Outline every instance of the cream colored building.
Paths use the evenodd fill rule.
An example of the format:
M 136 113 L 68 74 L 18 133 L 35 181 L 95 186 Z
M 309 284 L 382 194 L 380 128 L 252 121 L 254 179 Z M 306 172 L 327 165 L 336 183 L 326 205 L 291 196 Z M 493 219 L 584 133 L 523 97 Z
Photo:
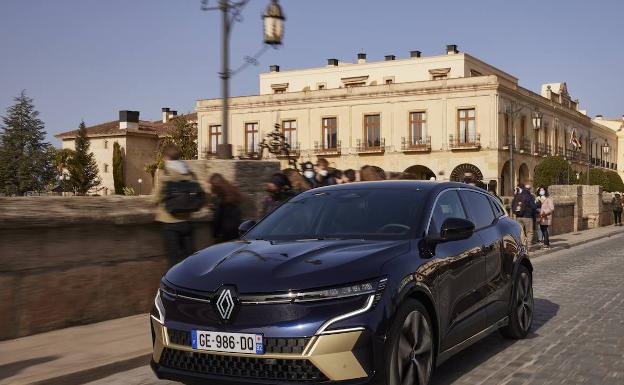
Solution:
M 325 157 L 338 169 L 358 168 L 364 165 L 376 165 L 387 171 L 409 172 L 418 178 L 445 180 L 461 180 L 468 171 L 485 181 L 496 180 L 505 184 L 505 194 L 509 189 L 509 136 L 513 128 L 513 157 L 514 181 L 531 182 L 535 167 L 545 156 L 559 154 L 565 156 L 578 172 L 586 170 L 589 162 L 595 167 L 613 168 L 624 165 L 623 159 L 617 160 L 618 142 L 616 133 L 599 121 L 592 121 L 567 92 L 566 82 L 545 84 L 539 94 L 519 86 L 517 78 L 449 45 L 444 55 L 424 57 L 417 51 L 412 51 L 409 58 L 399 59 L 392 55 L 386 56 L 384 61 L 368 62 L 365 54 L 359 54 L 355 63 L 345 63 L 331 58 L 325 67 L 297 70 L 281 71 L 279 66 L 271 66 L 271 72 L 260 74 L 260 95 L 230 98 L 230 140 L 239 157 L 255 157 L 261 139 L 278 124 L 298 156 L 300 162 Z M 199 158 L 211 157 L 221 137 L 221 99 L 208 99 L 197 101 L 198 134 Z M 570 142 L 573 135 L 583 146 L 576 152 Z M 601 146 L 608 143 L 608 154 Z M 539 116 L 542 123 L 533 120 Z
M 139 120 L 139 111 L 120 111 L 118 120 L 87 127 L 87 134 L 90 144 L 90 151 L 94 154 L 102 183 L 97 193 L 101 195 L 109 195 L 114 194 L 113 169 L 112 163 L 114 142 L 119 142 L 124 160 L 124 169 L 125 185 L 134 189 L 136 194 L 151 194 L 154 182 L 150 174 L 145 171 L 145 166 L 155 161 L 156 152 L 160 142 L 166 136 L 173 127 L 172 119 L 177 117 L 177 111 L 172 111 L 168 108 L 162 108 L 162 119 L 157 121 L 149 121 Z M 55 135 L 55 137 L 62 140 L 62 148 L 75 149 L 75 140 L 78 130 L 73 130 Z M 196 122 L 196 113 L 178 116 L 192 122 Z

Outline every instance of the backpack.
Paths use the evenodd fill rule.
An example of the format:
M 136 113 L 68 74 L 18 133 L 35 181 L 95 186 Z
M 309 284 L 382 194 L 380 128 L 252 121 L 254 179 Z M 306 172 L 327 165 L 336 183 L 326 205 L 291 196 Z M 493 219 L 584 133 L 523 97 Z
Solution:
M 163 200 L 166 211 L 173 215 L 178 214 L 190 213 L 198 211 L 203 207 L 206 201 L 205 193 L 198 182 L 194 180 L 183 180 L 181 181 L 170 181 L 166 182 L 163 191 Z

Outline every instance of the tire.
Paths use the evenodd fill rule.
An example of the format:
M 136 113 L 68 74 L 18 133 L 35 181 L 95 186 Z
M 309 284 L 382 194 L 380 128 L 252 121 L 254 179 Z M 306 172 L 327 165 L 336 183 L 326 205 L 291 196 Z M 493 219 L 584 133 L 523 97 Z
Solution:
M 435 343 L 431 319 L 425 307 L 419 301 L 409 299 L 399 309 L 390 330 L 390 336 L 387 348 L 385 371 L 388 385 L 429 385 L 431 378 L 435 360 Z
M 524 265 L 520 265 L 514 281 L 510 305 L 509 324 L 501 329 L 501 333 L 506 337 L 512 339 L 525 339 L 531 328 L 533 321 L 534 307 L 534 303 L 531 272 Z

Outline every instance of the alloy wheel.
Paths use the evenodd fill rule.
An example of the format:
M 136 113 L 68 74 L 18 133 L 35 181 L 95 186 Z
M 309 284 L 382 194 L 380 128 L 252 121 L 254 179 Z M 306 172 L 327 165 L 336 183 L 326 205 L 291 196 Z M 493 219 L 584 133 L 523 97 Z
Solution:
M 527 332 L 531 326 L 532 321 L 534 304 L 533 293 L 530 276 L 527 272 L 522 272 L 519 278 L 516 293 L 516 311 L 515 311 L 519 325 L 523 332 Z
M 431 328 L 427 319 L 420 311 L 414 309 L 406 318 L 401 329 L 397 348 L 396 363 L 397 367 L 398 383 L 402 385 L 421 385 L 428 384 L 432 372 L 433 352 L 433 345 Z

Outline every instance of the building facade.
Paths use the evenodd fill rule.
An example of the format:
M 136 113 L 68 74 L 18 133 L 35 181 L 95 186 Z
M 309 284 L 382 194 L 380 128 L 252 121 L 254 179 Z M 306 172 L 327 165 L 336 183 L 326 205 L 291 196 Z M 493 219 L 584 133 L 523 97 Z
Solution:
M 391 54 L 380 62 L 367 62 L 365 54 L 359 54 L 356 63 L 345 63 L 329 58 L 327 66 L 301 70 L 283 71 L 277 66 L 270 66 L 271 72 L 260 74 L 260 95 L 236 97 L 230 99 L 230 141 L 240 158 L 256 158 L 262 138 L 278 125 L 301 162 L 324 157 L 338 169 L 359 168 L 364 165 L 376 165 L 387 171 L 406 172 L 419 179 L 462 180 L 467 172 L 485 181 L 498 180 L 501 193 L 508 194 L 511 180 L 530 183 L 537 164 L 547 155 L 561 155 L 567 158 L 575 170 L 582 172 L 589 166 L 621 170 L 623 161 L 617 159 L 618 145 L 617 132 L 598 121 L 593 121 L 568 94 L 566 83 L 545 84 L 539 94 L 518 85 L 518 79 L 466 53 L 460 53 L 455 45 L 449 45 L 444 55 L 424 57 L 417 51 L 412 51 L 409 58 L 399 60 Z M 209 99 L 197 101 L 199 158 L 212 157 L 221 138 L 221 99 Z M 513 164 L 513 178 L 509 174 L 509 159 Z
M 162 120 L 154 121 L 139 120 L 139 111 L 119 111 L 119 119 L 86 128 L 90 146 L 90 150 L 94 155 L 102 182 L 98 191 L 92 192 L 102 195 L 109 195 L 114 194 L 113 167 L 113 146 L 115 142 L 119 143 L 122 152 L 124 167 L 125 186 L 130 187 L 138 194 L 150 194 L 153 188 L 154 182 L 151 175 L 144 169 L 146 165 L 154 162 L 159 145 L 162 139 L 168 135 L 173 126 L 173 118 L 181 118 L 194 123 L 196 122 L 196 113 L 177 116 L 177 111 L 173 111 L 168 108 L 162 108 Z M 71 130 L 54 136 L 62 141 L 62 148 L 75 150 L 75 140 L 78 130 Z

